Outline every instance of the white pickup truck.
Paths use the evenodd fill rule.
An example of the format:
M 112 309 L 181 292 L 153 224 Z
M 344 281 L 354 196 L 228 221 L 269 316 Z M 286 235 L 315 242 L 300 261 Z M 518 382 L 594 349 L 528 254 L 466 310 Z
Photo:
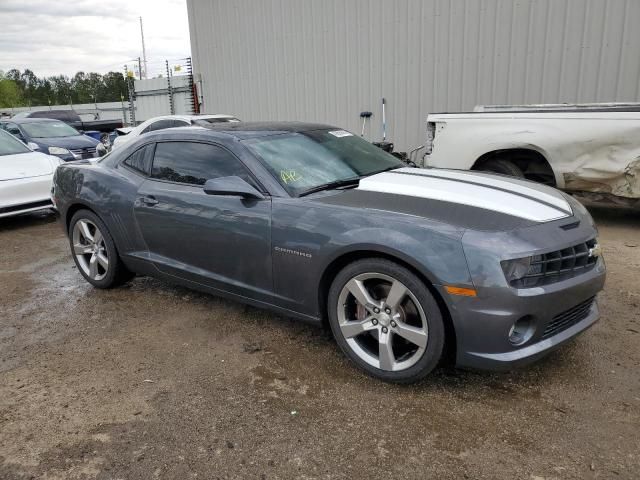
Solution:
M 425 148 L 424 166 L 430 167 L 490 171 L 529 179 L 551 185 L 570 192 L 581 193 L 595 200 L 607 200 L 626 205 L 640 205 L 640 104 L 563 104 L 508 106 L 478 106 L 473 112 L 430 114 L 427 119 L 427 137 Z

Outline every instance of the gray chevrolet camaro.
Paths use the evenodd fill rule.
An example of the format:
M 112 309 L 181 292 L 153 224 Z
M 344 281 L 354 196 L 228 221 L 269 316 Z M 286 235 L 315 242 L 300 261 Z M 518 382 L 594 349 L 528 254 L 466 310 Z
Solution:
M 504 369 L 534 361 L 586 329 L 599 318 L 596 296 L 606 279 L 593 219 L 579 202 L 555 189 L 498 175 L 448 170 L 407 168 L 395 158 L 357 136 L 333 126 L 296 123 L 239 123 L 207 127 L 172 129 L 151 133 L 93 163 L 87 161 L 64 164 L 56 170 L 52 195 L 61 216 L 78 269 L 88 282 L 101 289 L 116 286 L 136 274 L 153 276 L 316 323 L 328 323 L 340 348 L 356 365 L 375 377 L 392 382 L 413 382 L 425 376 L 445 357 L 464 367 Z

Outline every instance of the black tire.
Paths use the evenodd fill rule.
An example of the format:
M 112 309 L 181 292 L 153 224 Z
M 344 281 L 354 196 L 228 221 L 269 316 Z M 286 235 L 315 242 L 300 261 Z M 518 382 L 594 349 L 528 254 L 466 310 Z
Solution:
M 525 178 L 523 171 L 517 165 L 510 161 L 505 159 L 499 158 L 496 158 L 485 161 L 480 167 L 479 170 L 489 172 L 501 174 L 523 179 Z
M 328 319 L 336 342 L 347 357 L 368 374 L 384 381 L 394 383 L 414 383 L 426 377 L 437 365 L 443 353 L 445 338 L 445 331 L 442 314 L 434 297 L 422 280 L 406 268 L 391 261 L 379 258 L 371 258 L 356 261 L 348 265 L 337 274 L 330 288 L 328 295 Z M 427 336 L 426 347 L 417 361 L 412 365 L 405 369 L 394 371 L 386 370 L 372 365 L 359 356 L 346 339 L 341 329 L 339 318 L 339 308 L 346 308 L 339 300 L 341 294 L 349 281 L 358 276 L 365 275 L 370 273 L 381 274 L 399 281 L 403 284 L 418 302 L 424 313 L 427 329 Z M 394 338 L 394 331 L 389 327 L 389 337 Z M 375 334 L 378 339 L 379 330 Z M 373 335 L 368 331 L 366 335 Z
M 124 283 L 132 278 L 135 275 L 127 269 L 120 258 L 114 242 L 105 224 L 96 214 L 89 210 L 84 209 L 76 212 L 73 216 L 70 222 L 68 235 L 71 252 L 75 263 L 79 271 L 87 281 L 97 288 L 104 289 L 114 288 Z M 104 274 L 98 279 L 92 278 L 86 271 L 80 260 L 74 251 L 74 237 L 73 233 L 76 226 L 80 221 L 88 221 L 100 230 L 103 240 L 103 248 L 108 259 L 108 268 L 104 269 Z

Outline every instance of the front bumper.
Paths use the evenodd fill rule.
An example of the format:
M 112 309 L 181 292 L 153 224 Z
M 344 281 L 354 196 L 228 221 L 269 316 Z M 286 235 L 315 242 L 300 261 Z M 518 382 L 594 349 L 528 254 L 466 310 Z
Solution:
M 563 315 L 592 298 L 603 288 L 606 276 L 604 261 L 600 258 L 591 270 L 575 277 L 550 285 L 525 289 L 506 287 L 487 287 L 480 289 L 478 297 L 449 297 L 451 315 L 456 333 L 457 343 L 456 364 L 462 367 L 496 370 L 506 370 L 531 363 L 557 348 L 594 324 L 600 318 L 596 300 L 574 322 L 570 322 L 550 335 L 547 327 Z M 533 326 L 533 334 L 523 345 L 515 346 L 509 341 L 509 332 L 514 322 L 527 315 Z

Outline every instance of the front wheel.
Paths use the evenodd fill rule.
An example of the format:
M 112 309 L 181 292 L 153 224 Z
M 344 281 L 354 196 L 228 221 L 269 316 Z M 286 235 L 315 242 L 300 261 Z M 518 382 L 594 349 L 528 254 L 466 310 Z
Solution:
M 329 291 L 328 304 L 328 317 L 333 334 L 342 351 L 357 365 L 369 374 L 382 380 L 397 383 L 411 383 L 422 379 L 434 369 L 441 357 L 444 345 L 445 335 L 442 315 L 435 299 L 422 280 L 406 268 L 388 260 L 375 258 L 356 261 L 343 269 L 336 277 Z
M 69 239 L 74 260 L 78 269 L 85 279 L 95 287 L 105 289 L 117 286 L 125 282 L 133 276 L 126 268 L 119 257 L 115 244 L 104 223 L 99 217 L 89 210 L 80 210 L 74 214 L 70 222 Z

